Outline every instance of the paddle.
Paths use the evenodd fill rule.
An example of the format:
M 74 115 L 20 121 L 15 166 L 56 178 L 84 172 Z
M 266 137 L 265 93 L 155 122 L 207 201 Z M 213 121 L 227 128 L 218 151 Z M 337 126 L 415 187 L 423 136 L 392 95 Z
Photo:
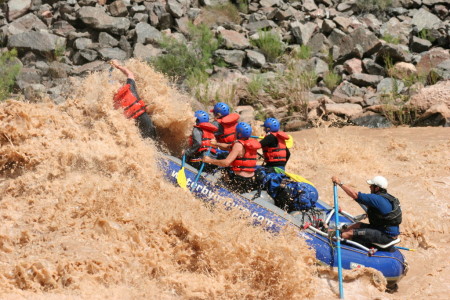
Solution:
M 199 170 L 198 171 L 198 172 L 192 184 L 191 185 L 191 190 L 196 188 L 194 187 L 196 186 L 202 172 L 205 164 L 203 161 L 202 163 Z M 211 147 L 209 147 L 205 155 L 208 156 L 209 156 L 211 149 Z
M 181 168 L 177 174 L 177 182 L 180 186 L 181 187 L 185 189 L 187 188 L 187 183 L 185 171 L 184 164 L 185 166 L 185 155 L 183 155 L 182 158 L 182 163 Z
M 399 249 L 403 250 L 412 251 L 416 251 L 416 249 L 413 249 L 399 246 L 395 246 L 393 247 Z
M 308 180 L 301 176 L 297 174 L 289 173 L 282 169 L 277 167 L 274 167 L 276 173 L 280 173 L 284 174 L 289 177 L 295 181 L 299 182 L 303 182 L 311 185 L 314 186 L 314 184 Z
M 289 149 L 293 147 L 293 145 L 294 141 L 292 136 L 290 135 L 287 136 L 289 137 L 286 141 L 286 147 Z M 251 138 L 262 139 L 266 136 L 256 136 L 252 135 Z
M 342 278 L 342 270 L 341 249 L 340 243 L 339 222 L 339 213 L 337 184 L 335 182 L 334 184 L 334 210 L 336 231 L 337 247 L 338 270 L 339 287 L 339 291 L 340 299 L 344 299 L 343 283 Z

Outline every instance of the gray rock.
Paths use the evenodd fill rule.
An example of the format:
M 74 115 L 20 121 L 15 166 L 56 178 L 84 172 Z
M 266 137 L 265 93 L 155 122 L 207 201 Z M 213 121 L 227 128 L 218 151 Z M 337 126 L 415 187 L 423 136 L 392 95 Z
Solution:
M 9 0 L 7 6 L 8 4 L 8 9 L 7 18 L 10 22 L 22 16 L 28 12 L 31 7 L 31 0 Z
M 437 78 L 440 80 L 449 80 L 450 78 L 450 59 L 447 59 L 436 66 L 432 71 L 434 73 L 435 77 L 436 78 Z
M 363 67 L 366 73 L 373 75 L 379 75 L 384 76 L 386 73 L 385 68 L 382 66 L 376 63 L 374 60 L 370 59 L 366 58 L 368 59 L 363 59 Z
M 65 38 L 60 37 L 49 33 L 41 32 L 31 31 L 17 34 L 15 34 L 9 37 L 8 42 L 8 48 L 17 48 L 23 50 L 39 51 L 44 53 L 47 52 L 51 52 L 60 47 L 65 47 L 66 42 Z
M 157 30 L 157 29 L 146 23 L 140 23 L 136 25 L 136 43 L 146 44 L 149 43 L 155 43 L 161 40 L 162 36 L 161 32 Z
M 42 29 L 46 30 L 47 29 L 48 29 L 47 25 L 43 23 L 40 19 L 33 14 L 29 13 L 15 20 L 8 25 L 7 26 L 7 30 L 10 35 L 15 34 L 22 33 L 24 32 L 33 30 L 38 31 Z
M 167 0 L 167 6 L 170 13 L 171 13 L 173 17 L 178 18 L 182 17 L 186 13 L 187 9 L 189 6 L 189 1 L 183 0 Z
M 100 7 L 91 7 L 83 6 L 78 12 L 78 18 L 84 23 L 89 26 L 93 28 L 101 31 L 105 31 L 109 32 L 113 34 L 123 34 L 127 31 L 130 26 L 130 22 L 128 18 L 120 17 L 112 17 L 106 14 L 104 10 Z
M 418 53 L 426 51 L 430 48 L 431 48 L 432 44 L 430 41 L 413 36 L 411 39 L 410 44 L 410 49 L 414 52 Z
M 127 53 L 124 51 L 118 48 L 104 48 L 99 50 L 99 53 L 103 59 L 108 60 L 116 59 L 119 60 L 125 60 L 123 59 L 127 58 Z
M 16 78 L 16 84 L 20 89 L 24 89 L 27 85 L 32 84 L 37 84 L 41 83 L 42 80 L 40 71 L 34 68 L 26 68 L 26 67 L 21 69 L 17 77 Z
M 66 78 L 71 71 L 71 67 L 69 65 L 55 61 L 54 61 L 49 64 L 49 68 L 48 73 L 52 78 Z
M 307 44 L 311 51 L 314 55 L 318 55 L 329 52 L 330 44 L 330 43 L 326 37 L 326 36 L 321 33 L 317 33 L 312 36 L 312 37 Z
M 162 52 L 162 50 L 155 47 L 149 44 L 150 45 L 145 45 L 138 43 L 135 46 L 133 54 L 134 57 L 145 61 L 149 61 L 153 58 L 159 56 Z
M 230 65 L 236 67 L 241 67 L 246 54 L 244 51 L 238 50 L 228 50 L 220 49 L 215 51 L 215 55 L 221 58 L 225 62 Z
M 137 23 L 142 22 L 147 23 L 149 18 L 148 14 L 144 13 L 136 13 L 133 17 L 133 21 Z
M 249 65 L 252 67 L 260 68 L 266 64 L 266 60 L 264 55 L 262 53 L 252 50 L 246 50 L 246 53 Z
M 90 48 L 92 45 L 92 40 L 87 38 L 79 38 L 74 41 L 74 45 L 75 49 L 82 50 L 88 48 Z
M 322 31 L 327 34 L 331 33 L 336 26 L 337 26 L 336 23 L 331 20 L 327 19 L 326 18 L 322 24 Z
M 314 0 L 304 0 L 303 3 L 303 7 L 305 11 L 309 11 L 310 12 L 318 9 L 318 7 L 315 3 Z
M 333 113 L 333 114 L 346 116 L 350 118 L 354 116 L 362 113 L 362 109 L 361 105 L 357 104 L 347 103 L 343 103 L 341 104 L 325 104 L 325 109 L 327 114 L 329 114 Z
M 409 51 L 408 47 L 403 45 L 396 45 L 387 43 L 387 44 L 382 45 L 379 51 L 377 52 L 376 57 L 376 62 L 379 63 L 384 63 L 384 61 L 387 57 L 391 58 L 393 63 L 400 61 L 409 62 L 411 61 L 412 57 L 411 53 Z
M 83 57 L 86 61 L 90 62 L 96 60 L 98 56 L 98 52 L 92 49 L 84 49 L 80 51 L 79 52 L 81 57 Z
M 119 43 L 119 47 L 127 54 L 127 57 L 131 57 L 133 52 L 133 49 L 131 45 L 128 41 L 125 36 L 121 36 Z
M 278 7 L 280 4 L 280 0 L 260 0 L 259 3 L 261 6 L 266 8 L 271 7 Z
M 107 47 L 116 47 L 119 43 L 119 41 L 107 33 L 105 32 L 100 32 L 98 40 L 99 43 L 102 48 Z
M 298 44 L 302 45 L 306 45 L 309 41 L 313 34 L 317 28 L 317 24 L 310 22 L 303 24 L 297 21 L 295 21 L 290 24 L 291 30 L 292 33 L 296 40 Z
M 30 84 L 25 87 L 24 91 L 24 95 L 26 100 L 32 102 L 37 102 L 41 100 L 45 97 L 46 93 L 47 90 L 45 86 L 41 84 Z
M 242 34 L 238 32 L 230 30 L 221 30 L 218 35 L 222 38 L 223 44 L 227 49 L 235 49 L 242 50 L 247 48 L 251 46 L 247 38 Z
M 74 33 L 76 31 L 75 27 L 74 27 L 66 21 L 62 20 L 63 21 L 58 21 L 53 24 L 52 28 L 54 33 L 58 35 L 67 37 L 70 33 Z
M 109 5 L 108 9 L 112 16 L 117 17 L 124 17 L 128 15 L 128 12 L 127 7 L 124 1 L 118 0 L 119 1 L 115 1 Z
M 374 87 L 378 85 L 378 84 L 383 78 L 382 76 L 366 74 L 360 73 L 356 73 L 358 74 L 353 74 L 348 77 L 349 81 L 358 86 L 363 87 L 370 86 Z
M 395 93 L 393 94 L 401 93 L 404 89 L 405 85 L 404 85 L 403 81 L 397 79 L 391 78 L 384 78 L 378 83 L 377 88 L 377 93 L 380 94 L 386 94 Z
M 268 20 L 261 20 L 263 21 L 252 22 L 245 25 L 246 29 L 250 31 L 251 32 L 258 32 L 256 31 L 261 30 L 275 28 L 278 26 L 272 21 Z
M 408 39 L 410 34 L 412 30 L 412 26 L 411 22 L 400 22 L 397 18 L 393 17 L 394 18 L 389 19 L 389 21 L 383 24 L 380 29 L 380 35 L 383 36 L 388 35 L 398 39 L 401 44 L 408 44 Z
M 393 126 L 393 124 L 385 117 L 381 115 L 377 114 L 373 112 L 365 112 L 365 113 L 358 115 L 354 116 L 350 119 L 354 124 L 358 126 L 362 126 L 372 128 L 388 128 Z
M 425 28 L 426 29 L 437 29 L 442 21 L 436 16 L 423 8 L 422 8 L 417 11 L 413 14 L 412 24 L 417 27 L 417 30 L 420 31 Z

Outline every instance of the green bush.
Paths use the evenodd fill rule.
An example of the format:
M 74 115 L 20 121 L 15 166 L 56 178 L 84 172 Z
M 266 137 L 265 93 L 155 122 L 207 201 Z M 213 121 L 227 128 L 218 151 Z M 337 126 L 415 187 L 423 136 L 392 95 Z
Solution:
M 240 11 L 245 12 L 242 10 L 247 10 L 247 3 L 244 1 L 238 1 L 236 5 L 229 3 L 212 6 L 206 6 L 203 10 L 202 8 L 201 19 L 200 17 L 202 23 L 210 26 L 215 25 L 226 23 L 230 23 L 241 24 L 241 18 L 239 14 Z
M 370 12 L 377 14 L 381 14 L 388 10 L 388 8 L 392 6 L 392 0 L 356 0 L 355 3 L 356 6 L 356 10 L 363 13 Z
M 167 75 L 173 79 L 181 82 L 186 81 L 191 86 L 205 81 L 208 77 L 206 70 L 212 67 L 213 60 L 212 59 L 214 51 L 218 49 L 219 44 L 219 40 L 215 38 L 212 32 L 206 25 L 202 24 L 197 26 L 189 23 L 188 30 L 189 30 L 188 37 L 189 41 L 187 45 L 165 35 L 159 45 L 166 50 L 166 53 L 157 57 L 150 62 L 155 69 Z
M 265 86 L 265 82 L 264 78 L 260 75 L 257 75 L 252 78 L 252 80 L 248 83 L 247 88 L 247 90 L 252 97 L 257 97 L 260 91 L 263 90 L 264 86 Z
M 338 74 L 332 71 L 328 71 L 324 76 L 323 80 L 326 86 L 326 87 L 332 91 L 341 81 L 341 76 Z
M 418 37 L 422 39 L 430 41 L 432 44 L 436 39 L 436 38 L 432 36 L 430 32 L 427 28 L 423 28 L 418 34 Z
M 294 58 L 301 59 L 307 59 L 311 58 L 312 55 L 310 47 L 306 45 L 301 45 L 300 47 L 295 49 L 294 52 Z
M 394 44 L 400 44 L 400 40 L 399 38 L 389 34 L 385 34 L 380 38 L 382 39 L 389 43 Z
M 11 89 L 15 82 L 16 76 L 19 74 L 21 67 L 20 63 L 16 59 L 17 55 L 17 51 L 13 49 L 0 54 L 0 101 L 6 99 L 10 95 Z
M 285 46 L 278 34 L 274 33 L 270 31 L 264 31 L 260 30 L 259 33 L 259 38 L 250 42 L 255 46 L 257 46 L 270 62 L 275 62 L 277 58 L 283 54 L 285 50 Z

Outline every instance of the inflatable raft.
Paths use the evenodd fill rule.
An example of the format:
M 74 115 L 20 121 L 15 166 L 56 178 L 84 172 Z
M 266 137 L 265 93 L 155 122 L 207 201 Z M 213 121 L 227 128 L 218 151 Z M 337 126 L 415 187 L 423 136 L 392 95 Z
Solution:
M 214 204 L 221 203 L 229 207 L 236 208 L 246 211 L 256 224 L 260 225 L 271 231 L 277 232 L 287 225 L 295 226 L 299 231 L 299 235 L 306 239 L 307 243 L 315 249 L 317 259 L 322 263 L 330 266 L 337 267 L 337 254 L 335 242 L 329 240 L 327 233 L 320 230 L 317 220 L 322 220 L 328 227 L 333 228 L 334 224 L 334 209 L 319 199 L 316 205 L 313 218 L 300 212 L 293 212 L 289 213 L 275 206 L 270 196 L 265 191 L 255 197 L 256 192 L 242 195 L 231 192 L 217 183 L 217 179 L 210 175 L 202 174 L 192 189 L 192 184 L 197 174 L 197 170 L 186 164 L 185 170 L 187 185 L 195 197 Z M 368 248 L 353 241 L 341 240 L 341 246 L 342 268 L 347 269 L 369 267 L 380 271 L 388 281 L 388 288 L 393 287 L 407 273 L 407 264 L 402 253 L 392 245 L 400 240 L 387 246 L 382 244 L 375 248 Z M 172 183 L 177 184 L 177 175 L 181 168 L 181 161 L 177 158 L 170 156 L 163 156 L 158 165 L 163 171 L 166 178 Z M 355 222 L 354 217 L 344 212 L 340 212 L 339 217 L 340 224 L 349 223 Z

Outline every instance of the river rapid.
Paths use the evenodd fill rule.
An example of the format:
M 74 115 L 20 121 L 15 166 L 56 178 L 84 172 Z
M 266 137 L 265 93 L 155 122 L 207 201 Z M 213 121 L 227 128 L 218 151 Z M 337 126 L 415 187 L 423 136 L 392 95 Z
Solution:
M 51 101 L 35 102 L 4 101 L 0 106 L 0 299 L 338 299 L 336 272 L 316 264 L 314 252 L 294 232 L 286 231 L 278 237 L 250 225 L 237 211 L 227 211 L 220 207 L 207 207 L 187 192 L 166 182 L 154 163 L 159 154 L 153 141 L 141 139 L 136 126 L 112 107 L 112 96 L 124 81 L 123 75 L 116 70 L 94 73 L 82 80 L 73 80 L 73 90 L 64 104 L 54 105 Z M 323 127 L 291 133 L 295 141 L 286 170 L 301 175 L 317 185 L 321 200 L 333 203 L 331 176 L 337 175 L 346 183 L 363 192 L 370 192 L 366 180 L 376 175 L 384 175 L 389 181 L 388 191 L 400 199 L 404 215 L 401 227 L 401 246 L 417 250 L 403 252 L 409 264 L 409 272 L 399 283 L 399 290 L 392 294 L 386 293 L 384 279 L 377 270 L 367 269 L 344 271 L 344 299 L 448 299 L 450 276 L 449 260 L 450 148 L 450 128 L 407 128 L 371 129 L 358 127 L 330 128 Z M 160 133 L 165 150 L 178 154 L 186 141 L 194 120 L 188 97 L 175 90 L 164 77 L 139 61 L 130 61 L 126 64 L 135 73 L 139 94 L 146 102 Z M 361 208 L 339 189 L 340 207 L 354 215 L 362 213 Z

